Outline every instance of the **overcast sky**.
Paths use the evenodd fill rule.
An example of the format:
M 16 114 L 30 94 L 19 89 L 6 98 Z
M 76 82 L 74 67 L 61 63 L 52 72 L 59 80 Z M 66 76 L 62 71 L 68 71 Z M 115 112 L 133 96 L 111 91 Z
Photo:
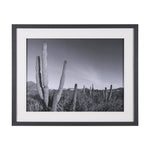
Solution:
M 57 89 L 59 85 L 64 60 L 67 60 L 67 67 L 66 78 L 64 88 L 73 88 L 75 83 L 77 83 L 79 88 L 83 87 L 84 84 L 88 88 L 93 84 L 96 89 L 104 89 L 106 86 L 108 89 L 111 83 L 114 89 L 115 88 L 123 87 L 123 56 L 124 52 L 123 47 L 124 42 L 123 39 L 28 39 L 27 42 L 27 81 L 31 81 L 36 82 L 35 73 L 36 56 L 41 55 L 42 48 L 42 44 L 47 41 L 48 47 L 48 71 L 49 89 Z

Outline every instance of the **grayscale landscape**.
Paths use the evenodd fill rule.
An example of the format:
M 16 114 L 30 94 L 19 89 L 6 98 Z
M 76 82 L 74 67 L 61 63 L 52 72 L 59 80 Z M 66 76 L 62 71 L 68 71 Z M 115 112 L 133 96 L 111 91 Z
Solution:
M 27 77 L 26 110 L 29 111 L 72 111 L 76 112 L 77 111 L 124 111 L 124 98 L 123 75 L 123 59 L 124 51 L 123 46 L 124 42 L 123 39 L 27 39 Z

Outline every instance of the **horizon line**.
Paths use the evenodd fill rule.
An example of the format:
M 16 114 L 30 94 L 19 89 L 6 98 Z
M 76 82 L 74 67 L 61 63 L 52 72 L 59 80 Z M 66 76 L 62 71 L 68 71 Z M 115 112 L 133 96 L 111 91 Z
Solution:
M 100 89 L 100 88 L 98 89 L 98 88 L 94 88 L 94 90 L 105 90 L 105 88 L 107 88 L 107 91 L 109 89 L 108 87 L 105 87 Z M 49 90 L 58 90 L 58 88 L 49 88 Z M 74 87 L 63 88 L 63 89 L 74 89 Z M 112 89 L 119 89 L 119 88 L 124 88 L 124 87 L 121 87 L 120 86 L 116 88 L 112 88 Z M 26 82 L 33 82 L 35 84 L 37 83 L 33 81 L 26 81 Z M 85 89 L 90 89 L 90 88 L 85 87 Z M 83 87 L 82 88 L 78 88 L 78 89 L 83 89 Z M 111 84 L 110 84 L 111 85 Z M 113 85 L 112 85 L 113 86 Z M 92 88 L 91 89 L 92 89 Z

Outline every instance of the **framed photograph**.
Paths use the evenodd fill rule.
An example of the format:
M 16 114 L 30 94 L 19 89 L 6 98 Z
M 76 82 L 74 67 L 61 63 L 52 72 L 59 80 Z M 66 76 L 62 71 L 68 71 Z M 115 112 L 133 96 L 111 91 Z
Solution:
M 38 126 L 42 125 L 57 126 L 75 125 L 82 126 L 102 126 L 100 125 L 111 126 L 118 125 L 125 126 L 138 125 L 138 25 L 133 24 L 98 25 L 42 25 L 18 24 L 16 25 L 12 25 L 12 125 L 31 125 Z

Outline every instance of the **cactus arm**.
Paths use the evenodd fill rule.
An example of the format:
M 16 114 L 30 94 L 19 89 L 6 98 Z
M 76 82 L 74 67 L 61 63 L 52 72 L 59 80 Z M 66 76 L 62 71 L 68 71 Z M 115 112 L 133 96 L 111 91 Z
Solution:
M 62 71 L 62 75 L 60 81 L 60 82 L 57 94 L 54 96 L 52 107 L 52 111 L 57 111 L 57 105 L 61 97 L 61 95 L 62 93 L 65 80 L 66 72 L 66 67 L 67 61 L 64 61 L 63 70 Z
M 43 82 L 42 69 L 42 53 L 39 57 L 40 61 L 40 74 L 41 86 L 43 90 Z
M 105 99 L 107 102 L 107 88 L 105 86 L 105 92 L 104 93 Z
M 83 86 L 83 94 L 85 94 L 85 86 Z
M 92 93 L 94 90 L 94 85 L 92 83 Z
M 112 94 L 112 85 L 110 85 L 110 90 L 108 98 L 108 102 L 111 98 Z
M 91 95 L 91 91 L 92 93 L 91 89 L 91 85 L 90 88 L 90 97 Z
M 75 84 L 74 89 L 73 104 L 73 111 L 77 110 L 76 109 L 76 103 L 77 91 L 77 84 Z
M 63 90 L 64 82 L 65 82 L 66 72 L 66 67 L 67 61 L 65 59 L 63 67 L 62 74 L 60 81 L 59 88 L 61 90 Z
M 43 98 L 43 93 L 42 88 L 41 75 L 41 71 L 40 73 L 41 67 L 40 62 L 40 58 L 38 55 L 36 58 L 36 84 L 39 95 L 42 100 Z

